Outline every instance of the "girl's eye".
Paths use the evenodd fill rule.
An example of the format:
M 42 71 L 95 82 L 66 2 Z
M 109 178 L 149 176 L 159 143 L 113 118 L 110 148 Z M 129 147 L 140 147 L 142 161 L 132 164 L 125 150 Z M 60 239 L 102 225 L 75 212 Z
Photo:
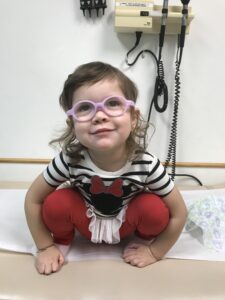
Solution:
M 88 112 L 89 111 L 93 109 L 93 105 L 92 105 L 89 103 L 83 103 L 79 105 L 76 109 L 76 113 Z
M 111 98 L 107 100 L 106 105 L 107 107 L 112 108 L 121 107 L 123 105 L 121 100 L 117 98 Z

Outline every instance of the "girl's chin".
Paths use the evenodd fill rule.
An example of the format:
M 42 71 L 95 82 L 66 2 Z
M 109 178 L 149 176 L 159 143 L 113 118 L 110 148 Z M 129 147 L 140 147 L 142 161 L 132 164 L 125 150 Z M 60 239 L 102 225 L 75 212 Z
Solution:
M 105 145 L 100 145 L 93 147 L 94 146 L 90 147 L 89 148 L 90 151 L 103 152 L 109 152 L 117 150 L 115 149 L 116 148 L 109 145 L 107 145 L 103 144 Z
M 115 145 L 111 143 L 104 143 L 103 142 L 99 143 L 93 144 L 89 147 L 87 148 L 91 151 L 104 152 L 113 152 L 119 150 L 117 149 L 121 149 L 121 144 L 119 145 Z

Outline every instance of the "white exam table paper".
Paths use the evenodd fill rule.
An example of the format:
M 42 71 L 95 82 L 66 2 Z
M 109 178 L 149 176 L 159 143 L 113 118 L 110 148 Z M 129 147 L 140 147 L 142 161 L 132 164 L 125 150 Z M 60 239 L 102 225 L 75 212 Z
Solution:
M 11 251 L 34 254 L 37 251 L 27 225 L 24 210 L 24 201 L 26 190 L 16 189 L 0 189 L 0 249 Z M 188 259 L 218 261 L 225 261 L 225 252 L 220 252 L 208 249 L 201 243 L 201 231 L 197 230 L 191 233 L 185 231 L 185 228 L 180 237 L 176 243 L 166 255 L 167 258 Z M 131 239 L 124 240 L 120 243 L 116 245 L 98 244 L 94 244 L 77 234 L 67 258 L 68 261 L 81 260 L 112 259 L 122 260 L 121 256 L 123 249 L 130 240 Z M 225 196 L 225 189 L 213 189 L 210 190 L 181 191 L 186 204 L 188 207 L 195 200 L 209 195 L 220 196 Z

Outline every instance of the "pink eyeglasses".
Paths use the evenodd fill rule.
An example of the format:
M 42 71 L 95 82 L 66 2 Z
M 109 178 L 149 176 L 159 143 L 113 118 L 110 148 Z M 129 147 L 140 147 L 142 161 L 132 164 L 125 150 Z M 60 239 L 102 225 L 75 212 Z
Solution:
M 65 113 L 69 116 L 72 116 L 75 120 L 79 122 L 83 122 L 90 121 L 94 116 L 99 109 L 109 116 L 113 117 L 117 117 L 122 115 L 126 112 L 129 107 L 135 107 L 135 103 L 131 100 L 128 100 L 120 96 L 109 96 L 102 101 L 100 102 L 96 102 L 89 100 L 82 100 L 78 102 L 69 110 Z

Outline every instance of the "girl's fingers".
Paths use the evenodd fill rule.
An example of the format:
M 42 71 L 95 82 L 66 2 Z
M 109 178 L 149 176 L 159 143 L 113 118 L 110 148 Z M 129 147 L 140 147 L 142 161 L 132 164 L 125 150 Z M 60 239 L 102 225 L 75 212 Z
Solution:
M 59 257 L 59 265 L 62 266 L 64 264 L 65 260 L 62 254 L 60 254 Z
M 139 243 L 132 242 L 134 243 L 130 243 L 126 248 L 127 249 L 136 249 L 141 246 L 140 245 Z
M 44 273 L 44 269 L 45 269 L 43 264 L 37 264 L 35 265 L 37 270 L 40 274 L 43 274 Z
M 62 255 L 60 255 L 58 259 L 58 260 L 41 263 L 39 262 L 36 263 L 36 267 L 37 271 L 41 274 L 45 274 L 48 275 L 54 272 L 57 272 L 63 264 L 64 263 L 64 259 Z

